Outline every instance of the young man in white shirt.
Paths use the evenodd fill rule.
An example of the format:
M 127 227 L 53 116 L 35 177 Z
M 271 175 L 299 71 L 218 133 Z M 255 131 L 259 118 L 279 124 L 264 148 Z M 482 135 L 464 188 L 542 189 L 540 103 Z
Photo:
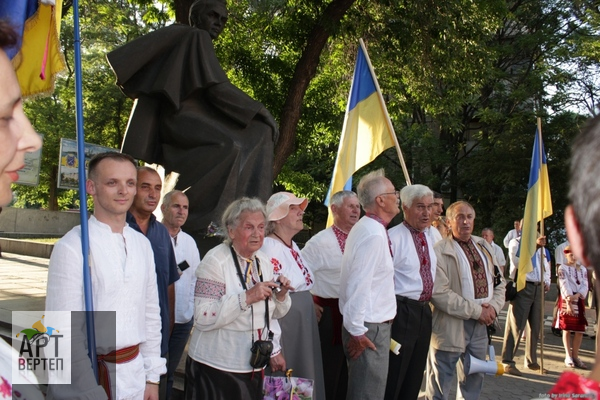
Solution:
M 166 372 L 165 360 L 160 357 L 161 323 L 155 272 L 151 246 L 147 239 L 126 224 L 126 215 L 136 192 L 136 165 L 130 156 L 119 153 L 102 153 L 92 158 L 89 165 L 89 177 L 86 183 L 86 190 L 94 200 L 94 214 L 89 221 L 89 249 L 94 311 L 110 311 L 116 314 L 116 332 L 106 332 L 106 325 L 103 320 L 108 315 L 96 312 L 96 345 L 99 361 L 99 373 L 106 372 L 107 380 L 101 380 L 102 387 L 96 381 L 84 345 L 86 341 L 83 326 L 75 326 L 73 330 L 72 343 L 80 343 L 82 348 L 72 353 L 72 385 L 49 385 L 49 397 L 72 398 L 105 398 L 109 392 L 112 398 L 140 398 L 158 400 L 158 383 L 160 376 Z M 49 263 L 46 307 L 46 311 L 85 311 L 83 288 L 83 260 L 81 248 L 81 229 L 78 225 L 56 243 Z M 110 343 L 110 335 L 117 343 Z

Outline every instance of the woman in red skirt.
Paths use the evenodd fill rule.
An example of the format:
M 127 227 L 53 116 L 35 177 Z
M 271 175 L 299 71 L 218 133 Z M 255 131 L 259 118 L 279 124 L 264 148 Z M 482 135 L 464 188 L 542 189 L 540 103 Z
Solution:
M 576 262 L 574 255 L 568 245 L 564 250 L 566 260 L 566 264 L 561 264 L 558 270 L 558 277 L 560 284 L 560 290 L 559 301 L 560 307 L 557 318 L 555 323 L 555 327 L 561 329 L 563 333 L 563 343 L 566 355 L 565 361 L 565 365 L 569 367 L 577 367 L 583 369 L 587 369 L 586 364 L 578 357 L 578 353 L 587 322 L 585 316 L 585 311 L 584 300 L 587 296 L 588 286 L 587 269 Z M 571 341 L 571 332 L 575 334 Z

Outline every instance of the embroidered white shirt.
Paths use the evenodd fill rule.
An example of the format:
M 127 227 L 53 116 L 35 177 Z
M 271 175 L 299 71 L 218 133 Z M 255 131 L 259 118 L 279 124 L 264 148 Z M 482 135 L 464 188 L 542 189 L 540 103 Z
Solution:
M 97 353 L 102 354 L 139 344 L 141 353 L 132 361 L 120 364 L 107 363 L 112 378 L 111 383 L 116 389 L 117 399 L 143 396 L 147 380 L 158 382 L 161 374 L 166 373 L 166 360 L 160 357 L 161 323 L 153 252 L 148 239 L 128 226 L 124 227 L 123 234 L 113 233 L 110 227 L 92 216 L 89 220 L 90 264 L 94 311 L 114 311 L 116 315 L 116 333 L 110 329 L 100 329 L 113 324 L 103 319 L 112 317 L 106 313 L 96 313 L 95 317 Z M 85 311 L 84 298 L 81 243 L 81 228 L 77 225 L 55 244 L 49 263 L 46 307 L 47 311 Z M 71 390 L 82 389 L 76 394 L 76 398 L 95 398 L 99 393 L 105 397 L 104 389 L 91 383 L 95 381 L 86 350 L 73 352 L 72 370 L 79 372 L 73 375 Z M 86 343 L 84 329 L 73 331 L 73 342 Z M 85 388 L 94 388 L 91 392 L 85 393 Z
M 420 262 L 412 235 L 408 228 L 402 222 L 400 224 L 390 229 L 389 234 L 392 243 L 394 267 L 394 278 L 395 294 L 400 295 L 418 301 L 423 290 L 423 285 L 420 273 Z M 432 281 L 435 282 L 437 259 L 433 249 L 435 241 L 432 232 L 437 231 L 436 227 L 432 229 L 428 228 L 424 231 L 427 242 L 427 249 L 430 259 Z
M 309 240 L 301 252 L 302 256 L 310 267 L 314 274 L 314 285 L 311 290 L 311 294 L 324 298 L 339 298 L 339 288 L 342 254 L 338 241 L 331 227 L 318 233 Z

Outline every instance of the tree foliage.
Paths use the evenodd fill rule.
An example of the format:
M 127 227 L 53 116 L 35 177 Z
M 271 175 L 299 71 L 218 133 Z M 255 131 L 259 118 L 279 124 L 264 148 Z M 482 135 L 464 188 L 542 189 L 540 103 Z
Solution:
M 463 197 L 475 204 L 479 225 L 493 226 L 500 232 L 509 229 L 524 207 L 536 117 L 541 117 L 549 164 L 555 214 L 549 223 L 553 229 L 561 226 L 561 212 L 565 204 L 565 186 L 569 143 L 587 114 L 596 113 L 598 82 L 596 76 L 600 53 L 598 38 L 600 14 L 593 1 L 529 0 L 425 0 L 400 2 L 389 0 L 231 0 L 229 24 L 215 45 L 220 60 L 231 81 L 265 105 L 279 119 L 282 135 L 276 150 L 276 188 L 289 190 L 312 199 L 310 210 L 315 220 L 325 213 L 321 204 L 328 188 L 344 116 L 359 38 L 364 37 L 413 181 L 443 193 L 449 202 Z M 104 53 L 136 37 L 176 20 L 185 23 L 191 0 L 83 0 L 81 6 L 86 141 L 119 147 L 132 103 L 118 91 Z M 77 206 L 73 193 L 54 190 L 59 137 L 75 137 L 72 59 L 72 18 L 67 1 L 61 39 L 70 70 L 59 80 L 54 96 L 27 103 L 27 111 L 39 132 L 46 133 L 42 178 L 39 188 L 19 188 L 19 203 L 60 209 Z M 367 169 L 383 165 L 399 188 L 405 183 L 394 150 L 388 150 Z

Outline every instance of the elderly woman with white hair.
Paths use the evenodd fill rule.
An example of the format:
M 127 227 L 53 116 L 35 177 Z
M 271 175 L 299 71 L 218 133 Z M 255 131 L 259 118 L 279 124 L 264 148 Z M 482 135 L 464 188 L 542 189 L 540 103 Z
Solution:
M 317 319 L 310 290 L 314 283 L 314 276 L 308 264 L 303 258 L 297 245 L 292 238 L 303 229 L 303 215 L 309 201 L 304 198 L 297 198 L 294 194 L 287 192 L 279 192 L 272 195 L 267 203 L 267 233 L 262 250 L 270 258 L 275 274 L 283 274 L 291 280 L 292 294 L 292 306 L 288 314 L 273 324 L 274 346 L 270 364 L 271 372 L 284 371 L 288 368 L 292 369 L 295 376 L 314 380 L 313 400 L 325 399 L 325 389 Z
M 288 311 L 292 302 L 288 293 L 291 281 L 279 273 L 275 279 L 272 265 L 267 257 L 260 249 L 263 244 L 266 221 L 265 207 L 259 199 L 242 198 L 229 205 L 223 214 L 221 227 L 225 230 L 225 242 L 207 252 L 196 273 L 194 329 L 189 346 L 186 370 L 185 398 L 221 400 L 237 399 L 252 400 L 262 399 L 263 368 L 269 361 L 270 349 L 260 354 L 255 349 L 272 348 L 270 328 L 274 318 L 282 318 Z M 256 362 L 262 356 L 263 360 Z

